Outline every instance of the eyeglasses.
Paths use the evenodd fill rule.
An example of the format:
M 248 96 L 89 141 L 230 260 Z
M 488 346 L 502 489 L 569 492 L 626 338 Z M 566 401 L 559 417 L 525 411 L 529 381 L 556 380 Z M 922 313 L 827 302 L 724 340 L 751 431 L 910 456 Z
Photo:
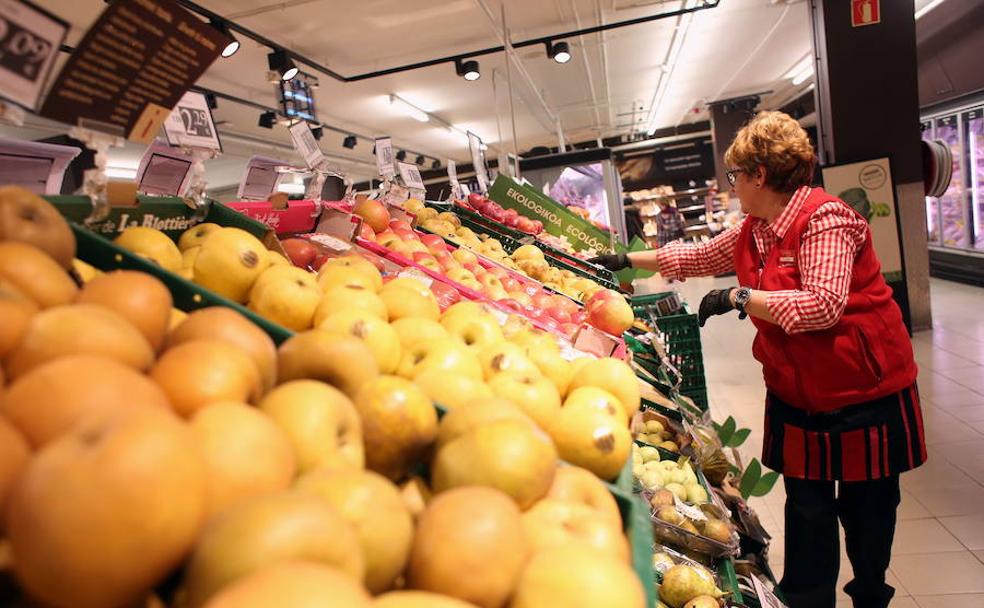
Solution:
M 735 185 L 737 180 L 737 176 L 739 173 L 743 173 L 746 171 L 743 169 L 732 169 L 726 171 L 726 176 L 728 181 L 731 186 Z

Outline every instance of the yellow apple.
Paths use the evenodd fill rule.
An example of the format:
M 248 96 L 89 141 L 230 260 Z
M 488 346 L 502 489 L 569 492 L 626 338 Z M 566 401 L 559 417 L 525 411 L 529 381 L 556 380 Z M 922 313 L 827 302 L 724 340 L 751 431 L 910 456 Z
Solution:
M 621 530 L 623 526 L 620 510 L 613 496 L 605 484 L 589 471 L 580 467 L 567 465 L 559 467 L 545 499 L 575 503 L 586 506 L 610 523 L 616 529 Z
M 623 425 L 628 425 L 628 416 L 619 399 L 606 390 L 592 386 L 581 386 L 569 392 L 563 404 L 563 408 L 576 409 L 597 410 L 610 416 Z
M 332 288 L 323 294 L 315 311 L 313 322 L 316 327 L 326 316 L 341 310 L 354 309 L 364 311 L 384 320 L 388 319 L 388 312 L 382 299 L 371 290 L 359 285 L 348 285 Z
M 589 408 L 562 408 L 548 430 L 563 460 L 589 470 L 605 480 L 612 480 L 618 475 L 629 456 L 632 443 L 631 434 L 627 427 L 608 414 Z
M 405 318 L 438 320 L 440 316 L 440 308 L 434 295 L 428 290 L 426 295 L 422 295 L 421 291 L 400 285 L 392 286 L 388 283 L 380 292 L 380 296 L 387 308 L 389 321 L 394 321 Z
M 545 498 L 534 505 L 522 516 L 524 532 L 535 553 L 546 549 L 578 545 L 611 557 L 624 563 L 628 563 L 630 552 L 629 544 L 620 527 L 614 526 L 611 521 L 585 505 L 574 502 L 567 502 Z
M 395 330 L 385 321 L 379 318 L 369 311 L 362 311 L 352 308 L 341 310 L 326 317 L 318 324 L 318 328 L 334 332 L 351 335 L 363 341 L 372 353 L 378 365 L 380 372 L 384 374 L 391 374 L 395 372 L 400 361 L 401 351 L 399 338 Z
M 473 399 L 451 410 L 441 418 L 435 448 L 439 449 L 460 436 L 485 425 L 502 420 L 509 420 L 520 421 L 536 429 L 536 423 L 516 405 L 509 401 L 495 397 Z
M 300 492 L 317 496 L 333 507 L 354 526 L 366 563 L 365 585 L 371 593 L 380 593 L 391 589 L 406 565 L 413 536 L 413 520 L 398 488 L 385 478 L 371 471 L 353 470 L 321 470 L 306 474 L 296 481 L 295 488 Z
M 477 264 L 478 260 L 477 256 L 469 250 L 462 248 L 458 248 L 453 251 L 451 255 L 458 262 L 463 265 Z
M 476 278 L 473 273 L 466 269 L 459 267 L 448 271 L 446 275 L 450 280 L 463 284 L 464 284 L 464 281 L 476 281 Z
M 550 438 L 541 430 L 522 421 L 500 420 L 476 428 L 443 445 L 438 451 L 432 465 L 431 475 L 432 487 L 436 493 L 463 486 L 487 486 L 500 490 L 514 499 L 520 509 L 527 509 L 546 494 L 552 482 L 557 466 L 557 452 Z
M 525 355 L 522 348 L 510 342 L 500 342 L 486 347 L 479 351 L 478 358 L 486 380 L 489 380 L 497 374 L 505 372 L 522 374 L 532 376 L 540 376 L 540 371 Z
M 526 347 L 525 352 L 528 357 L 537 367 L 543 375 L 553 383 L 562 398 L 566 395 L 573 376 L 572 365 L 557 353 L 550 350 L 532 347 Z
M 510 337 L 510 341 L 524 348 L 528 351 L 544 351 L 559 354 L 560 350 L 556 339 L 549 333 L 534 327 L 530 327 L 522 331 L 518 331 Z
M 267 283 L 274 280 L 283 278 L 295 280 L 305 285 L 317 288 L 317 278 L 315 274 L 298 267 L 275 264 L 271 264 L 268 268 L 261 273 L 254 283 L 250 291 L 250 299 L 252 300 L 258 292 Z
M 293 331 L 303 331 L 312 327 L 314 315 L 322 296 L 321 292 L 317 285 L 313 274 L 305 272 L 306 276 L 289 277 L 285 275 L 279 275 L 264 282 L 258 289 L 254 285 L 248 305 L 250 309 L 264 317 Z M 298 268 L 284 266 L 274 266 L 273 269 L 302 270 Z
M 545 606 L 627 608 L 638 608 L 645 605 L 645 593 L 639 578 L 628 564 L 586 547 L 569 545 L 541 551 L 532 555 L 520 576 L 509 608 L 541 608 Z
M 432 402 L 423 391 L 412 382 L 404 378 L 382 375 L 364 385 L 354 402 L 362 419 L 367 468 L 396 481 L 401 479 L 423 459 L 437 435 L 437 414 Z
M 422 296 L 427 296 L 432 294 L 427 283 L 417 278 L 409 276 L 399 276 L 384 284 L 383 289 L 393 289 L 404 288 L 415 292 Z
M 180 251 L 184 252 L 190 249 L 201 245 L 210 233 L 223 227 L 214 223 L 205 222 L 196 225 L 184 231 L 180 236 L 177 245 Z
M 320 270 L 318 276 L 318 284 L 324 293 L 337 287 L 350 286 L 359 286 L 374 292 L 379 291 L 382 281 L 381 276 L 376 268 L 367 262 L 371 270 L 354 265 L 336 264 L 328 262 Z
M 199 284 L 239 303 L 245 303 L 252 285 L 270 264 L 267 250 L 259 240 L 248 232 L 235 228 L 221 228 L 211 232 L 204 240 L 193 267 L 194 281 Z
M 500 326 L 494 317 L 483 312 L 475 315 L 459 314 L 445 315 L 441 322 L 443 326 L 452 337 L 458 337 L 468 346 L 479 350 L 485 347 L 500 343 L 504 340 Z
M 499 373 L 489 380 L 488 385 L 494 395 L 512 402 L 521 408 L 543 429 L 547 429 L 561 410 L 561 399 L 554 384 L 547 378 L 540 376 L 533 376 L 514 373 Z
M 162 232 L 153 228 L 137 226 L 124 229 L 114 241 L 117 245 L 157 264 L 163 268 L 172 272 L 176 272 L 182 268 L 182 255 L 175 243 Z
M 608 357 L 597 359 L 590 359 L 576 368 L 569 391 L 584 386 L 595 386 L 606 390 L 617 397 L 625 409 L 627 415 L 630 419 L 638 410 L 640 406 L 640 396 L 639 381 L 629 365 L 623 361 Z
M 538 260 L 544 260 L 544 254 L 539 248 L 531 244 L 523 245 L 516 249 L 511 256 L 514 261 L 527 260 L 525 259 Z
M 456 408 L 476 399 L 493 397 L 493 393 L 485 383 L 474 378 L 447 373 L 438 369 L 423 371 L 414 378 L 414 382 L 436 403 L 450 409 Z
M 412 379 L 429 370 L 439 370 L 449 375 L 456 375 L 470 378 L 479 382 L 484 379 L 482 366 L 475 354 L 458 339 L 450 336 L 446 338 L 423 342 L 418 342 L 404 350 L 398 369 L 398 375 Z
M 352 403 L 343 393 L 324 383 L 312 380 L 294 380 L 274 388 L 260 401 L 259 406 L 285 433 L 293 446 L 299 471 L 303 472 L 326 466 L 336 466 L 362 468 L 365 458 L 363 447 L 362 424 L 358 414 Z
M 418 342 L 427 341 L 431 341 L 449 337 L 448 333 L 440 323 L 436 321 L 428 319 L 419 319 L 406 318 L 393 321 L 390 325 L 397 333 L 402 348 L 406 349 Z

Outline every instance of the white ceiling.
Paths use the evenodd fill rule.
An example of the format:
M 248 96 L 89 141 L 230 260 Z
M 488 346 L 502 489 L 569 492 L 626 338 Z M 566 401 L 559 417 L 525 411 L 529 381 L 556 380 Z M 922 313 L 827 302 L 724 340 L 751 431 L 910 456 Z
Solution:
M 482 78 L 466 83 L 449 63 L 346 85 L 319 74 L 320 86 L 316 93 L 320 121 L 369 136 L 392 135 L 396 148 L 405 147 L 443 159 L 468 160 L 467 140 L 460 134 L 404 116 L 389 105 L 388 94 L 396 94 L 448 122 L 476 132 L 497 151 L 524 151 L 535 145 L 557 145 L 557 132 L 550 115 L 558 116 L 567 142 L 611 136 L 650 126 L 660 128 L 705 119 L 704 102 L 763 91 L 763 106 L 775 108 L 809 86 L 809 81 L 795 88 L 784 77 L 811 49 L 807 3 L 802 0 L 721 0 L 718 7 L 693 13 L 692 18 L 670 18 L 568 40 L 574 59 L 563 66 L 548 59 L 542 46 L 516 50 L 522 67 L 530 76 L 532 87 L 511 67 L 516 139 L 514 143 L 504 54 L 480 56 Z M 203 0 L 202 5 L 347 76 L 497 45 L 501 0 Z M 514 41 L 674 10 L 690 0 L 504 0 L 507 26 Z M 275 105 L 274 86 L 266 82 L 266 48 L 240 37 L 242 48 L 233 58 L 217 60 L 201 79 L 200 85 L 271 106 Z M 230 161 L 256 153 L 293 158 L 285 127 L 258 128 L 258 111 L 221 100 L 215 113 Z M 100 0 L 42 0 L 38 3 L 73 23 L 69 44 L 76 43 L 106 4 Z M 361 141 L 354 151 L 341 147 L 343 135 L 326 130 L 320 146 L 328 153 L 351 160 L 344 164 L 357 180 L 375 173 L 368 142 Z M 210 182 L 238 181 L 234 162 L 210 165 Z M 113 153 L 128 163 L 141 154 L 139 146 Z M 665 65 L 672 46 L 679 46 L 675 63 Z M 494 24 L 482 7 L 485 2 L 497 19 Z M 647 124 L 653 99 L 659 102 Z M 244 142 L 244 138 L 257 138 L 261 143 Z M 268 144 L 286 147 L 274 151 Z

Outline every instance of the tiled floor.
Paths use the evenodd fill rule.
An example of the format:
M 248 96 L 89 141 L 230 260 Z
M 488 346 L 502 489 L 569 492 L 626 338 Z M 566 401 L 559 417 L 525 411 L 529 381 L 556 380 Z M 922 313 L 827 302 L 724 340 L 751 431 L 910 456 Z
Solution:
M 916 333 L 912 341 L 920 368 L 919 380 L 930 459 L 923 467 L 902 476 L 903 495 L 888 582 L 897 588 L 893 608 L 984 608 L 984 313 L 984 290 L 945 281 L 932 280 L 933 330 Z M 749 353 L 754 330 L 751 324 L 730 316 L 713 318 L 701 333 L 711 406 L 717 420 L 733 415 L 740 425 L 754 430 L 742 450 L 744 459 L 761 456 L 763 387 L 760 368 Z M 769 496 L 752 502 L 773 537 L 771 563 L 778 574 L 783 570 L 783 490 L 780 482 Z M 734 285 L 734 279 L 689 280 L 679 289 L 694 308 L 709 289 Z M 850 564 L 843 555 L 840 587 L 851 578 Z M 851 606 L 846 595 L 838 591 L 838 606 Z

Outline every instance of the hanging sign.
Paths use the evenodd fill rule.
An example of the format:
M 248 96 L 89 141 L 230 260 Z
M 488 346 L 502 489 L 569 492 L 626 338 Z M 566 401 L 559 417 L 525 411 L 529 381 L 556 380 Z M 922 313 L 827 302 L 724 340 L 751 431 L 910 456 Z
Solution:
M 173 146 L 182 146 L 211 149 L 221 151 L 221 145 L 211 112 L 204 94 L 193 91 L 187 91 L 182 97 L 170 114 L 164 124 L 164 131 L 167 142 Z
M 152 141 L 176 104 L 218 56 L 228 41 L 222 33 L 181 7 L 173 0 L 133 0 L 110 3 L 87 33 L 60 72 L 40 112 L 45 117 L 144 143 Z
M 614 252 L 612 235 L 569 211 L 563 206 L 531 187 L 520 184 L 504 174 L 499 174 L 488 193 L 489 198 L 506 209 L 514 209 L 522 215 L 542 222 L 547 233 L 566 237 L 573 247 L 578 250 L 593 249 L 599 254 Z
M 317 167 L 325 161 L 325 157 L 318 144 L 313 134 L 309 124 L 305 121 L 301 120 L 292 125 L 288 128 L 295 147 L 298 153 L 304 160 L 309 169 L 313 169 Z
M 33 111 L 37 111 L 37 106 L 45 84 L 68 30 L 68 23 L 25 0 L 0 0 L 0 96 Z
M 489 180 L 484 157 L 481 148 L 482 143 L 480 138 L 475 134 L 469 131 L 467 134 L 472 161 L 480 191 L 485 195 L 488 191 L 488 186 Z
M 389 180 L 395 175 L 392 142 L 391 138 L 386 137 L 375 139 L 375 152 L 378 171 L 379 175 L 385 180 Z
M 852 10 L 852 27 L 860 27 L 880 23 L 880 0 L 851 0 Z
M 411 190 L 425 190 L 426 188 L 423 182 L 419 169 L 415 164 L 398 162 L 398 169 L 405 186 Z

